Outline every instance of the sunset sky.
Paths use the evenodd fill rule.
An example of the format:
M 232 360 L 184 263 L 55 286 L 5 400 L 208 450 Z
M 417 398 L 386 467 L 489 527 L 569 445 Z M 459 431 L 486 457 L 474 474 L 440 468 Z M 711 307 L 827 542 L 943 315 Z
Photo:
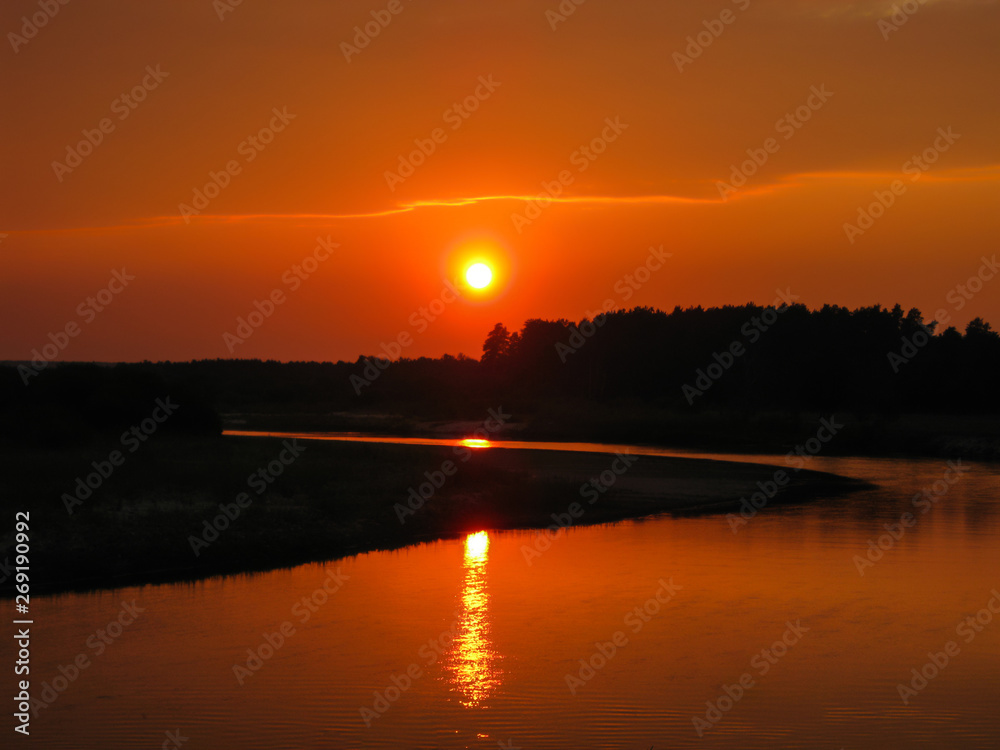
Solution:
M 622 307 L 770 303 L 780 288 L 808 304 L 918 306 L 928 318 L 945 308 L 960 328 L 976 315 L 1000 326 L 1000 280 L 987 282 L 976 295 L 954 294 L 998 251 L 1000 8 L 995 0 L 913 0 L 893 16 L 893 2 L 796 0 L 564 1 L 322 0 L 185 0 L 132 2 L 7 0 L 0 16 L 3 107 L 0 219 L 0 359 L 25 360 L 73 321 L 80 327 L 57 358 L 100 361 L 234 357 L 351 361 L 409 333 L 402 355 L 480 354 L 483 338 L 496 321 L 515 329 L 531 317 L 579 319 L 611 300 Z M 238 346 L 223 338 L 276 289 L 284 296 L 271 315 Z M 493 266 L 494 284 L 476 293 L 457 279 L 477 259 Z M 660 247 L 671 256 L 641 284 L 620 283 Z M 858 215 L 877 199 L 893 203 L 869 223 Z M 542 208 L 530 202 L 544 191 L 559 193 Z M 100 312 L 87 303 L 110 285 Z M 355 26 L 379 31 L 367 42 Z

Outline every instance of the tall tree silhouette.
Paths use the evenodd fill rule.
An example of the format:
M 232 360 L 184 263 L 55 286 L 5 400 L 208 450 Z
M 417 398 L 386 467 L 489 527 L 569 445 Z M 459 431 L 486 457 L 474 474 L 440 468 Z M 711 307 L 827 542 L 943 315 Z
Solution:
M 487 336 L 483 346 L 483 354 L 481 360 L 484 366 L 493 366 L 497 364 L 508 356 L 510 352 L 510 334 L 507 328 L 501 323 L 497 323 Z

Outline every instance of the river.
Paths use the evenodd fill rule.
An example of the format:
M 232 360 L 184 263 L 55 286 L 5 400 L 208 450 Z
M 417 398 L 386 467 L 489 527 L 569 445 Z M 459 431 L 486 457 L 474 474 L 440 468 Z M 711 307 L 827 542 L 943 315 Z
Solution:
M 42 598 L 33 608 L 32 691 L 50 702 L 31 723 L 33 746 L 49 748 L 491 748 L 832 748 L 996 748 L 1000 743 L 1000 466 L 965 462 L 815 457 L 808 467 L 867 480 L 878 488 L 805 505 L 767 508 L 739 525 L 722 515 L 676 518 L 667 516 L 570 530 L 548 540 L 531 531 L 469 533 L 466 537 L 260 574 Z M 632 448 L 633 452 L 784 464 L 784 456 L 740 456 Z M 552 443 L 530 447 L 608 451 L 623 447 Z M 484 449 L 526 446 L 495 442 Z

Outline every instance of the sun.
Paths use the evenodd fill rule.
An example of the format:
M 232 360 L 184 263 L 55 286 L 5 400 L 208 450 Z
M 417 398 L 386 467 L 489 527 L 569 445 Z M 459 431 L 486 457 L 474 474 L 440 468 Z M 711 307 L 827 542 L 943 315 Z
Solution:
M 491 282 L 493 277 L 493 273 L 490 267 L 484 263 L 475 263 L 467 268 L 465 275 L 467 283 L 472 287 L 478 289 L 482 289 L 488 286 Z

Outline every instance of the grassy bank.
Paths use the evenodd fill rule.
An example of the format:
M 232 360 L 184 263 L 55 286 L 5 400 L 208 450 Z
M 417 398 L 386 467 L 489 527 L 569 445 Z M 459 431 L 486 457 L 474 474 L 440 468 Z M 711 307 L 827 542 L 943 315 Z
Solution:
M 0 503 L 9 525 L 1 533 L 0 561 L 13 558 L 13 513 L 30 510 L 32 593 L 198 578 L 220 573 L 263 570 L 467 533 L 474 530 L 543 527 L 578 502 L 583 510 L 573 525 L 600 523 L 661 512 L 727 508 L 773 476 L 774 467 L 637 456 L 628 468 L 608 455 L 534 451 L 473 450 L 436 447 L 301 441 L 293 452 L 280 440 L 260 438 L 172 438 L 155 436 L 132 453 L 87 497 L 77 484 L 122 445 L 98 443 L 58 451 L 9 447 L 0 456 Z M 826 474 L 801 471 L 771 503 L 799 501 L 857 489 L 860 483 Z M 615 482 L 600 492 L 593 486 L 582 496 L 580 486 L 607 471 Z M 415 511 L 406 500 L 420 486 L 430 497 Z M 216 534 L 205 525 L 215 519 L 223 529 Z M 2 584 L 2 595 L 10 596 L 11 577 Z M 225 518 L 219 504 L 226 506 L 232 519 Z

